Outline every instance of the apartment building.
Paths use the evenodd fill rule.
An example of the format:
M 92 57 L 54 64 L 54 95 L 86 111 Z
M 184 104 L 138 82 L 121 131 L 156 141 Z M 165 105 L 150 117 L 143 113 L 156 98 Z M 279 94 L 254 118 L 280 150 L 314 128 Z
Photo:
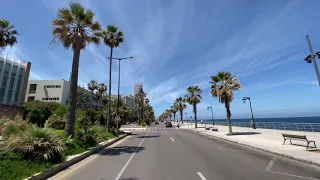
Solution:
M 58 102 L 62 104 L 67 104 L 68 102 L 69 93 L 70 87 L 70 82 L 65 80 L 29 80 L 27 87 L 27 94 L 26 92 L 25 102 L 27 102 L 37 100 L 47 102 Z M 92 107 L 95 109 L 102 106 L 102 104 L 98 103 L 97 99 L 93 99 L 92 104 L 93 102 Z M 83 90 L 85 90 L 88 94 L 90 97 L 91 92 L 83 88 L 79 87 Z
M 137 83 L 139 84 L 134 84 L 134 95 L 138 94 L 139 92 L 143 92 L 143 87 L 141 83 Z
M 133 95 L 129 94 L 127 95 L 120 95 L 121 96 L 121 100 L 128 105 L 132 107 L 134 107 L 134 101 L 133 97 L 134 99 Z M 118 95 L 111 95 L 111 99 L 112 101 L 117 100 L 118 96 Z
M 24 62 L 20 61 L 16 62 L 14 59 L 10 60 L 6 57 L 0 57 L 0 104 L 17 105 L 19 105 L 24 102 L 27 85 L 31 66 L 31 62 Z

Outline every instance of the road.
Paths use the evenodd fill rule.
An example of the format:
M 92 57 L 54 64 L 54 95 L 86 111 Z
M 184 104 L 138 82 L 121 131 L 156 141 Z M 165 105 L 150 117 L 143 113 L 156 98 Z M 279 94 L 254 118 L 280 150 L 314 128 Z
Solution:
M 242 146 L 218 139 L 202 135 L 186 130 L 169 128 L 165 128 L 163 124 L 159 124 L 148 131 L 137 132 L 97 154 L 93 155 L 77 164 L 51 178 L 55 180 L 59 179 L 74 180 L 178 180 L 230 180 L 234 179 L 241 180 L 308 180 L 320 180 L 320 168 L 264 152 Z

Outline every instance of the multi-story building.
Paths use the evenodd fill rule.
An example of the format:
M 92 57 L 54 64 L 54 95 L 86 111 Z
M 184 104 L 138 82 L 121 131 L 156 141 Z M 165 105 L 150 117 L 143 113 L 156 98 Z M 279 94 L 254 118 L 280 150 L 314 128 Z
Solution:
M 61 80 L 29 80 L 27 88 L 27 94 L 26 92 L 25 102 L 27 102 L 37 100 L 47 102 L 58 102 L 62 104 L 67 104 L 68 102 L 69 93 L 70 89 L 70 83 L 69 81 Z M 94 98 L 92 102 L 93 103 L 92 105 L 95 109 L 101 106 L 102 106 L 102 104 L 97 102 L 101 102 Z M 83 88 L 79 87 L 83 90 L 87 91 L 87 92 L 90 97 L 91 92 Z
M 121 96 L 121 100 L 128 105 L 132 107 L 134 107 L 134 100 L 132 95 L 130 94 L 126 95 L 120 95 Z M 118 96 L 118 95 L 111 95 L 111 99 L 112 101 L 117 100 Z
M 134 95 L 138 94 L 139 92 L 143 92 L 143 87 L 141 83 L 137 83 L 139 84 L 135 84 L 134 87 Z
M 19 105 L 24 102 L 27 85 L 31 66 L 31 62 L 24 62 L 20 61 L 16 62 L 17 61 L 7 59 L 7 57 L 2 58 L 1 56 L 0 58 L 0 104 L 17 105 Z

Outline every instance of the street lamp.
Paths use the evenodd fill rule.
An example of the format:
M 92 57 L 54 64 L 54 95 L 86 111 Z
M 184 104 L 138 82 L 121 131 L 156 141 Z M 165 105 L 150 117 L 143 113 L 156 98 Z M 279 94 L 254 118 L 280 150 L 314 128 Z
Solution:
M 214 126 L 215 124 L 214 125 L 213 113 L 212 106 L 209 106 L 208 105 L 207 110 L 211 109 L 212 117 L 212 122 Z
M 256 125 L 254 119 L 252 108 L 251 101 L 250 97 L 243 97 L 242 101 L 245 103 L 247 99 L 248 101 L 249 99 L 250 109 L 251 109 L 252 123 L 253 129 L 256 129 Z
M 185 114 L 184 112 L 186 119 L 187 117 L 186 121 L 187 119 L 187 124 L 188 122 L 188 116 L 186 111 Z
M 308 45 L 310 52 L 310 53 L 305 59 L 306 62 L 309 63 L 313 63 L 315 70 L 318 80 L 319 85 L 320 87 L 320 75 L 319 71 L 315 57 L 318 57 L 316 58 L 320 59 L 320 52 L 313 53 L 313 51 L 310 40 L 308 35 L 306 35 L 306 37 Z
M 118 96 L 117 94 L 118 98 L 118 108 L 117 106 L 118 110 L 117 108 L 117 113 L 119 113 L 120 97 L 120 70 L 121 60 L 128 59 L 133 59 L 132 55 L 131 57 L 119 58 L 111 58 L 114 60 L 118 60 L 119 61 L 119 65 L 118 69 L 119 67 L 118 74 L 119 72 L 118 77 Z M 108 58 L 110 58 L 109 56 Z

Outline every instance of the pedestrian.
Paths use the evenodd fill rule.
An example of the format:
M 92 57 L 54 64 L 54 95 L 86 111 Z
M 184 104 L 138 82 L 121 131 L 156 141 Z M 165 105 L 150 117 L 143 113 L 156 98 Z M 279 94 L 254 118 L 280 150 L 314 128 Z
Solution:
M 203 124 L 203 120 L 201 118 L 201 124 Z

